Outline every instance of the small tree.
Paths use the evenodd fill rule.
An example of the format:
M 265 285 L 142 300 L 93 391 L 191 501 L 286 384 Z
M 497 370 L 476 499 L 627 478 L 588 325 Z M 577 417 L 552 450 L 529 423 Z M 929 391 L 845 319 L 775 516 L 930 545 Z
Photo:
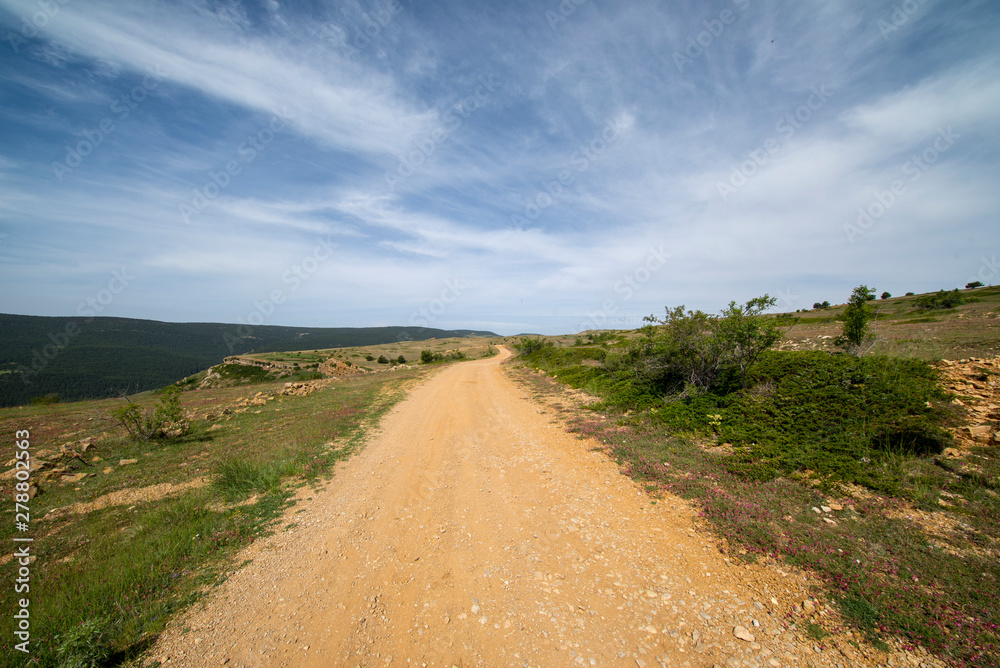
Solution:
M 967 289 L 973 289 L 981 287 L 983 287 L 984 284 L 980 281 L 976 280 L 978 281 L 971 282 L 966 284 L 965 287 Z
M 377 363 L 382 364 L 388 364 L 389 360 L 385 355 L 380 355 L 377 360 Z
M 875 310 L 867 302 L 874 298 L 874 292 L 864 284 L 854 289 L 843 315 L 844 322 L 842 334 L 835 340 L 835 344 L 841 346 L 850 354 L 860 357 L 872 347 L 874 338 L 869 326 L 875 315 Z
M 697 310 L 687 312 L 683 305 L 671 309 L 667 306 L 664 319 L 651 315 L 643 318 L 648 324 L 642 328 L 643 336 L 632 344 L 626 359 L 613 363 L 625 363 L 640 380 L 667 388 L 681 390 L 682 395 L 705 391 L 711 386 L 727 362 L 726 350 L 717 335 L 718 317 Z
M 430 363 L 434 361 L 434 357 L 432 352 L 428 350 L 422 350 L 420 356 L 421 362 L 426 364 Z
M 113 409 L 112 414 L 118 425 L 123 427 L 133 439 L 147 441 L 152 438 L 166 435 L 167 428 L 180 422 L 182 414 L 179 401 L 181 390 L 176 386 L 170 386 L 163 391 L 162 395 L 154 408 L 143 411 L 139 405 L 134 403 L 126 396 L 121 397 L 126 401 L 126 405 Z
M 405 358 L 401 353 L 396 360 L 399 364 L 405 364 L 406 360 Z
M 746 389 L 746 371 L 754 364 L 761 354 L 781 338 L 781 334 L 774 321 L 762 317 L 763 312 L 775 305 L 777 299 L 766 294 L 761 297 L 754 298 L 740 306 L 733 300 L 723 312 L 717 330 L 717 334 L 724 348 L 728 350 L 740 371 L 742 387 Z
M 888 292 L 886 291 L 882 293 L 881 292 L 880 298 L 883 300 L 889 299 L 892 295 Z

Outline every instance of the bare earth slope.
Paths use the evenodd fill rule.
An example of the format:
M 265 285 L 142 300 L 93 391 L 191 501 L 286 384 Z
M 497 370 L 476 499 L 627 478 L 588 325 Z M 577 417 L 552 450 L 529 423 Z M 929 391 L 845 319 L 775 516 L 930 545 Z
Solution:
M 693 511 L 679 500 L 653 504 L 606 456 L 551 423 L 499 369 L 509 350 L 497 358 L 448 366 L 432 377 L 395 408 L 363 450 L 340 468 L 333 480 L 290 515 L 297 526 L 256 544 L 245 555 L 251 559 L 200 606 L 172 624 L 149 656 L 172 666 L 518 666 L 715 666 L 851 666 L 868 664 L 835 650 L 815 654 L 799 633 L 787 630 L 786 613 L 806 596 L 802 580 L 760 567 L 731 565 L 708 538 L 695 530 Z

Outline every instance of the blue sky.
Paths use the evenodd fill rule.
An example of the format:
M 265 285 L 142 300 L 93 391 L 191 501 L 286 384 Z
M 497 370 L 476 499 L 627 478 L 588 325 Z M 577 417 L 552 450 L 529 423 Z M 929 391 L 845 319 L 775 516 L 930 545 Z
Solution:
M 299 2 L 0 0 L 0 238 L 1 312 L 40 315 L 108 315 L 166 320 L 309 326 L 418 325 L 551 333 L 640 325 L 642 316 L 679 304 L 710 311 L 766 293 L 779 297 L 779 310 L 806 308 L 816 301 L 843 302 L 860 283 L 896 294 L 959 287 L 972 280 L 998 284 L 1000 235 L 1000 5 L 993 0 L 621 2 L 574 0 L 539 2 Z

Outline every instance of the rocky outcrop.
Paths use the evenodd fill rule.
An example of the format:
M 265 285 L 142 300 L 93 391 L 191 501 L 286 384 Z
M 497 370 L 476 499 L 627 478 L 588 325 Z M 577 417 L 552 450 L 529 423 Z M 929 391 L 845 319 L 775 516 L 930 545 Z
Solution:
M 968 411 L 968 422 L 962 427 L 952 430 L 959 448 L 966 448 L 976 446 L 1000 446 L 1000 359 L 969 358 L 956 361 L 944 360 L 936 364 L 942 386 L 957 397 L 952 402 Z

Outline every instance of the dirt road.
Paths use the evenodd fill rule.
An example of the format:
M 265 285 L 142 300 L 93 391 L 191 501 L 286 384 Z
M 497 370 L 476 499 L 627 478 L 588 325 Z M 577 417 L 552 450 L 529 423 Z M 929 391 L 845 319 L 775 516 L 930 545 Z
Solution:
M 329 484 L 293 509 L 295 526 L 249 548 L 251 563 L 232 576 L 204 604 L 172 625 L 149 656 L 173 666 L 651 666 L 851 666 L 868 664 L 832 648 L 816 654 L 800 631 L 787 630 L 787 613 L 807 596 L 800 578 L 760 567 L 730 565 L 707 535 L 695 531 L 692 511 L 681 500 L 655 504 L 605 456 L 550 421 L 503 372 L 499 363 L 511 354 L 505 349 L 498 358 L 452 365 L 433 375 L 387 416 L 364 450 L 341 466 Z

